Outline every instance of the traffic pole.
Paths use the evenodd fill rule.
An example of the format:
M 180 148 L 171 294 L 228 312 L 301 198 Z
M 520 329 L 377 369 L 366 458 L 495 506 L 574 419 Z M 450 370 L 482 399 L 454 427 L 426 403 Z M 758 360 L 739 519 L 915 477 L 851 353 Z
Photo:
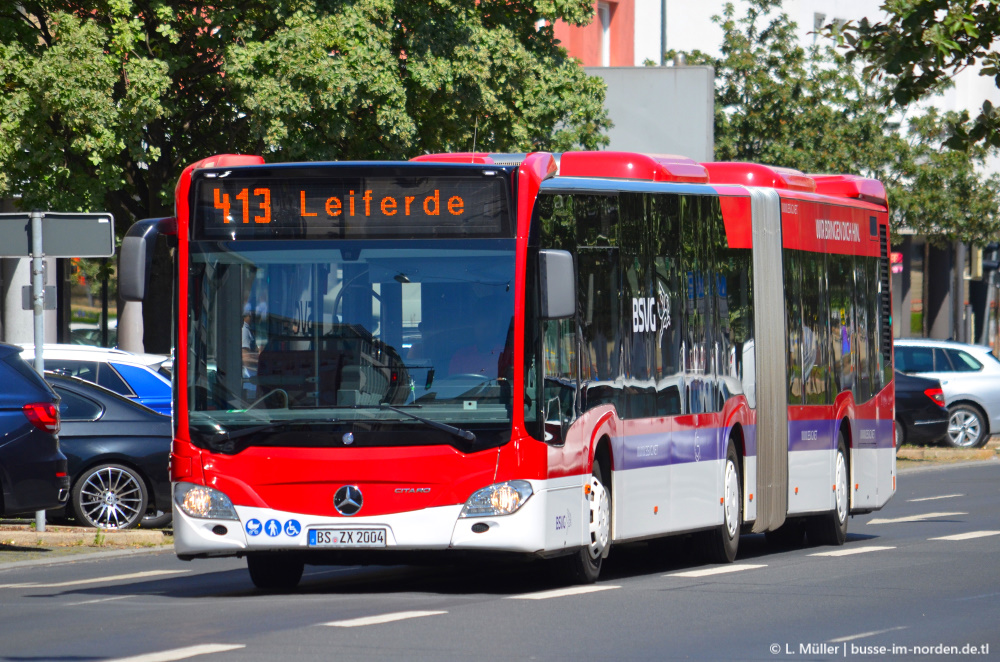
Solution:
M 34 341 L 35 352 L 34 367 L 37 373 L 44 379 L 44 276 L 42 236 L 42 212 L 32 210 L 30 214 L 32 255 L 31 276 Z M 40 510 L 35 513 L 36 531 L 44 533 L 46 525 L 46 510 Z

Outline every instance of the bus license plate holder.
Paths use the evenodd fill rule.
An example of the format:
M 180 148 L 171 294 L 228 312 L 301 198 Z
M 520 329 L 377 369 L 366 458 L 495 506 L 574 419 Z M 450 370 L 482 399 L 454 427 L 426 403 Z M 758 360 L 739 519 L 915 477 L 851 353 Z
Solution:
M 310 547 L 359 548 L 379 548 L 386 547 L 386 529 L 382 527 L 359 529 L 335 528 L 323 529 L 310 529 L 308 533 L 308 543 Z

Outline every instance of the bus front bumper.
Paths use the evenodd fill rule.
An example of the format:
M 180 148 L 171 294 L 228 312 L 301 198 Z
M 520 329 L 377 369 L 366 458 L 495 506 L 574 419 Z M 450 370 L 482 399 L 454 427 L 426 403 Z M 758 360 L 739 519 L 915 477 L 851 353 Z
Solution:
M 244 555 L 248 553 L 290 551 L 321 554 L 325 552 L 377 553 L 452 550 L 487 551 L 535 554 L 573 549 L 585 545 L 586 526 L 583 513 L 570 502 L 582 503 L 582 490 L 532 480 L 533 493 L 517 511 L 503 516 L 461 517 L 463 505 L 459 504 L 369 517 L 323 517 L 248 506 L 234 506 L 238 519 L 193 518 L 174 502 L 174 544 L 177 555 L 182 559 Z

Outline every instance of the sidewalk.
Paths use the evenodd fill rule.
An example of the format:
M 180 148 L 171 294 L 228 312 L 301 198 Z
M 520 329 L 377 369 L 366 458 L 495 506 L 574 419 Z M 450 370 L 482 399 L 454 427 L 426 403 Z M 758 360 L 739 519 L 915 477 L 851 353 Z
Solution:
M 5 519 L 0 521 L 0 567 L 14 562 L 54 560 L 81 555 L 112 551 L 158 549 L 172 549 L 173 538 L 171 530 L 135 529 L 120 531 L 104 531 L 89 527 L 55 525 L 47 524 L 45 533 L 35 531 L 33 520 L 21 520 Z
M 34 530 L 34 523 L 30 522 L 11 524 L 12 520 L 4 520 L 0 525 L 0 549 L 6 546 L 31 547 L 63 547 L 68 546 L 111 547 L 150 546 L 167 544 L 168 538 L 173 541 L 169 530 L 132 529 L 121 531 L 108 531 L 87 527 L 46 525 L 46 532 L 38 532 Z
M 947 447 L 941 445 L 929 446 L 915 446 L 905 445 L 898 450 L 897 457 L 897 469 L 935 464 L 947 464 L 959 462 L 982 461 L 1000 459 L 1000 435 L 994 435 L 983 448 L 975 449 L 959 449 Z

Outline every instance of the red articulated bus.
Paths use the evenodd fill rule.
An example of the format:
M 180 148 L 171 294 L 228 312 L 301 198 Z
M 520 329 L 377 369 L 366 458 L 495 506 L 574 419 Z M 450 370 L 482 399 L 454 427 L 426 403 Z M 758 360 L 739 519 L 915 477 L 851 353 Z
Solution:
M 123 242 L 120 287 L 127 300 L 143 299 L 151 241 L 160 232 L 176 240 L 173 484 L 175 549 L 182 559 L 245 555 L 254 584 L 267 589 L 295 587 L 305 564 L 390 563 L 460 553 L 510 553 L 554 559 L 577 581 L 594 581 L 614 544 L 680 534 L 698 536 L 712 561 L 733 562 L 742 532 L 842 545 L 850 515 L 880 509 L 895 492 L 894 411 L 886 194 L 880 182 L 849 175 L 817 175 L 747 163 L 697 163 L 686 158 L 615 152 L 569 152 L 561 154 L 440 154 L 402 162 L 266 163 L 256 156 L 218 155 L 188 167 L 177 185 L 176 218 L 138 222 Z

